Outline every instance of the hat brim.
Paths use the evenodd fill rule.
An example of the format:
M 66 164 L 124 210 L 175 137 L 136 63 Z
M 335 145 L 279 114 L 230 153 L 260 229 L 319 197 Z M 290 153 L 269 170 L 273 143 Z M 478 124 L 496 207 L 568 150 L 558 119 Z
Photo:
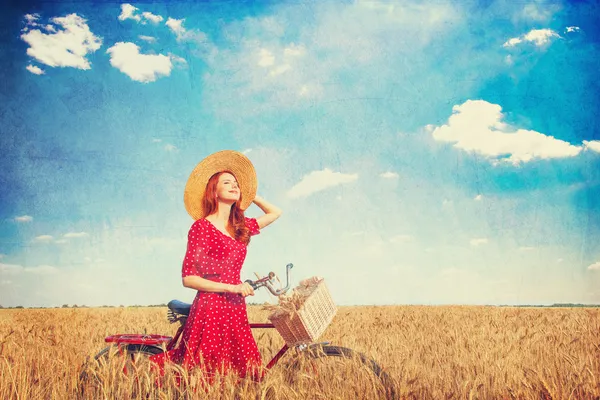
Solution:
M 189 215 L 195 220 L 205 217 L 202 207 L 202 201 L 208 181 L 213 174 L 223 171 L 229 171 L 233 173 L 238 183 L 242 196 L 242 203 L 239 205 L 242 210 L 246 210 L 255 198 L 258 184 L 255 169 L 251 162 L 244 154 L 231 150 L 224 150 L 212 154 L 203 159 L 194 169 L 190 175 L 186 184 L 184 192 L 184 201 L 185 207 Z

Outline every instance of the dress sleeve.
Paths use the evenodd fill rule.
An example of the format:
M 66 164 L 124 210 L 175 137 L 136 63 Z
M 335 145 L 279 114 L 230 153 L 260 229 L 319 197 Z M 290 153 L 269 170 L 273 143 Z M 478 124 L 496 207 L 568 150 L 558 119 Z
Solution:
M 259 234 L 260 232 L 259 226 L 256 219 L 254 218 L 245 218 L 245 222 L 246 226 L 250 229 L 250 235 L 253 236 Z
M 198 220 L 192 226 L 189 231 L 188 236 L 187 250 L 183 261 L 182 270 L 182 277 L 191 276 L 199 276 L 205 278 L 212 276 L 217 276 L 221 274 L 222 270 L 222 263 L 218 262 L 213 251 L 211 251 L 211 243 L 215 239 L 203 220 Z

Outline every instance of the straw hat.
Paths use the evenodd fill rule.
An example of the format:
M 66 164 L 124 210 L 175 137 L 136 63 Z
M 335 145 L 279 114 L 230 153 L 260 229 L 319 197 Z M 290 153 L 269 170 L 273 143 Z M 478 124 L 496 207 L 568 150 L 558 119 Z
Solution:
M 207 183 L 211 176 L 218 172 L 225 171 L 231 171 L 235 176 L 242 194 L 242 202 L 239 207 L 243 210 L 247 209 L 255 198 L 258 184 L 255 170 L 251 162 L 246 156 L 239 152 L 231 150 L 224 150 L 212 154 L 203 159 L 193 170 L 187 181 L 184 193 L 184 202 L 187 211 L 194 220 L 203 219 L 202 201 Z

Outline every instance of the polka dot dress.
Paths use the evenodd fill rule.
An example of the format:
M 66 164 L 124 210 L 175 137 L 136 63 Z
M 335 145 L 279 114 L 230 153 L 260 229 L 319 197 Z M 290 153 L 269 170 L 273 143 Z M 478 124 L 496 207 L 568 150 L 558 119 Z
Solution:
M 238 294 L 224 293 L 210 293 L 198 291 L 193 303 L 178 347 L 168 352 L 152 356 L 151 359 L 156 362 L 162 371 L 166 359 L 190 369 L 198 365 L 209 374 L 235 372 L 242 378 L 252 373 L 251 377 L 257 378 L 258 370 L 262 363 L 260 354 L 250 328 L 247 315 L 245 299 Z M 205 219 L 200 219 L 193 224 L 188 235 L 188 245 L 182 268 L 182 277 L 193 275 L 214 281 L 236 285 L 241 283 L 240 272 L 247 253 L 247 246 L 220 231 L 210 222 Z M 255 218 L 246 218 L 246 225 L 250 230 L 251 235 L 259 234 L 259 226 Z

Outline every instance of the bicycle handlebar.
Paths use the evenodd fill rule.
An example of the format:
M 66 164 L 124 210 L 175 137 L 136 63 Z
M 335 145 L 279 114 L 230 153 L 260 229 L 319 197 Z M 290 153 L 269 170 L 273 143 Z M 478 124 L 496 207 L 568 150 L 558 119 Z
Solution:
M 247 283 L 255 290 L 261 287 L 266 287 L 274 296 L 279 296 L 285 293 L 289 290 L 290 282 L 290 271 L 293 267 L 292 263 L 286 264 L 286 287 L 276 290 L 271 284 L 275 275 L 272 271 L 266 276 L 255 281 L 249 280 L 244 281 Z

